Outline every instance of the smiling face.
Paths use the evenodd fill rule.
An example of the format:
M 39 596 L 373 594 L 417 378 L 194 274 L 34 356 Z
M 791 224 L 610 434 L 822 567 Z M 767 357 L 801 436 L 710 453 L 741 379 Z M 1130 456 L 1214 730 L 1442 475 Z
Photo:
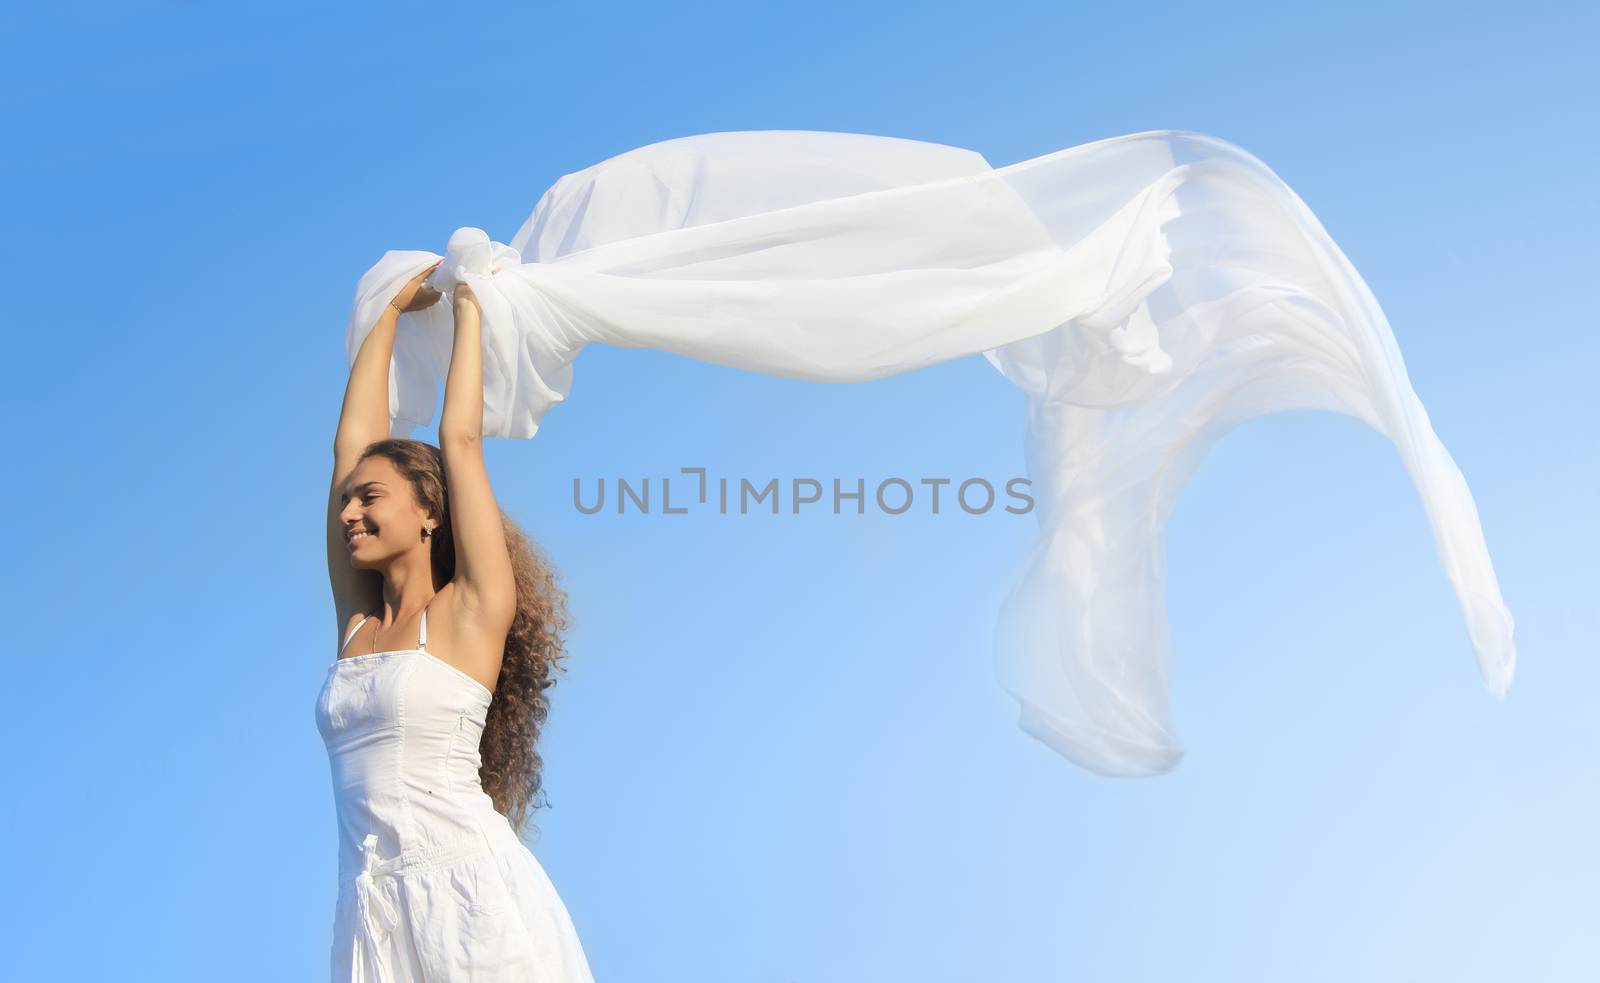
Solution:
M 411 485 L 387 457 L 373 455 L 361 461 L 346 481 L 341 497 L 342 506 L 339 516 L 353 567 L 361 569 L 384 569 L 396 558 L 414 549 L 429 550 L 428 539 L 423 536 L 423 528 L 437 523 L 417 502 Z

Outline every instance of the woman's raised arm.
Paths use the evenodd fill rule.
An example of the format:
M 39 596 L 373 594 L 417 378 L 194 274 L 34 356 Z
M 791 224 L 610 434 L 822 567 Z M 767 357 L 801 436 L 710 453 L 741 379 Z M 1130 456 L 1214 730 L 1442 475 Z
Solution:
M 457 595 L 470 616 L 466 621 L 486 639 L 503 641 L 516 612 L 516 584 L 500 511 L 487 474 L 482 447 L 484 389 L 482 371 L 481 313 L 477 298 L 468 285 L 460 283 L 454 289 L 455 332 L 439 427 L 440 446 L 444 460 L 456 557 L 455 576 Z
M 344 485 L 362 452 L 370 443 L 387 437 L 390 431 L 388 383 L 398 317 L 402 311 L 419 310 L 438 302 L 441 294 L 421 285 L 437 264 L 408 282 L 385 308 L 373 330 L 366 336 L 353 363 L 334 440 L 334 462 L 327 509 L 327 559 L 340 639 L 346 624 L 355 613 L 369 611 L 377 604 L 382 578 L 373 572 L 356 569 L 351 563 L 340 516 L 343 505 Z

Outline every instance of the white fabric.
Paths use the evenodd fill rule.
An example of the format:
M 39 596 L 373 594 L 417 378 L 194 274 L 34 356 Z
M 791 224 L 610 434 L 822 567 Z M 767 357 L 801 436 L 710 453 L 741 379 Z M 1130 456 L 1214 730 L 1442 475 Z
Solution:
M 709 133 L 645 146 L 560 178 L 507 245 L 472 227 L 456 231 L 432 283 L 445 291 L 469 281 L 484 308 L 485 432 L 491 436 L 529 438 L 549 408 L 570 393 L 573 360 L 586 343 L 655 348 L 762 373 L 829 382 L 873 379 L 980 352 L 1027 395 L 1027 462 L 1038 502 L 1039 542 L 1002 611 L 996 635 L 1003 683 L 1022 704 L 1022 727 L 1076 763 L 1105 775 L 1152 775 L 1175 768 L 1183 753 L 1171 724 L 1161 530 L 1178 495 L 1209 447 L 1238 423 L 1270 412 L 1312 408 L 1353 415 L 1392 440 L 1420 494 L 1489 690 L 1503 698 L 1515 671 L 1514 620 L 1502 601 L 1471 495 L 1409 383 L 1396 343 L 1375 298 L 1305 204 L 1266 166 L 1238 147 L 1199 134 L 1157 130 L 1098 141 L 995 169 L 970 150 L 887 137 L 803 131 Z M 400 320 L 391 384 L 394 435 L 431 423 L 452 340 L 452 307 L 446 302 Z M 361 279 L 345 337 L 351 362 L 382 308 L 406 280 L 441 257 L 428 251 L 390 251 Z
M 333 983 L 426 983 L 461 980 L 526 980 L 544 983 L 594 983 L 572 920 L 548 876 L 482 787 L 480 742 L 493 695 L 477 680 L 426 651 L 426 610 L 417 648 L 343 656 L 333 663 L 316 701 L 315 719 L 329 756 L 339 834 L 339 884 L 329 965 Z

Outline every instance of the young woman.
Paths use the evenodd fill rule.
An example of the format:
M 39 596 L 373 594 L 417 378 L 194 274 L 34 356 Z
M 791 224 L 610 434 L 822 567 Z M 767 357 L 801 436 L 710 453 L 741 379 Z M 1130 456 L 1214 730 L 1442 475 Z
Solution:
M 398 317 L 439 303 L 440 294 L 422 285 L 431 269 L 410 280 L 390 302 L 353 362 L 334 446 L 333 478 L 328 501 L 328 565 L 339 629 L 339 650 L 317 702 L 316 717 L 331 763 L 340 841 L 339 876 L 331 964 L 334 981 L 505 980 L 592 983 L 591 973 L 571 919 L 542 867 L 518 837 L 540 786 L 541 758 L 535 748 L 561 652 L 566 600 L 548 563 L 495 502 L 482 454 L 483 395 L 480 308 L 468 285 L 454 290 L 454 339 L 437 446 L 389 437 L 389 370 Z

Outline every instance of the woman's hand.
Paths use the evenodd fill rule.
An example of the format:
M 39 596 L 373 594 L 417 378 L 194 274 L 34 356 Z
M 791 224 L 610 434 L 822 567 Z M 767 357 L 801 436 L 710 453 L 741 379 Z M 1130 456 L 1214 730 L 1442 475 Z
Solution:
M 441 265 L 442 260 L 408 281 L 391 302 L 391 306 L 402 312 L 410 312 L 419 311 L 432 306 L 441 299 L 442 293 L 424 286 L 423 282 Z
M 455 306 L 458 311 L 463 304 L 469 304 L 476 309 L 481 317 L 482 309 L 479 300 L 469 284 L 460 281 L 454 288 L 453 293 Z

